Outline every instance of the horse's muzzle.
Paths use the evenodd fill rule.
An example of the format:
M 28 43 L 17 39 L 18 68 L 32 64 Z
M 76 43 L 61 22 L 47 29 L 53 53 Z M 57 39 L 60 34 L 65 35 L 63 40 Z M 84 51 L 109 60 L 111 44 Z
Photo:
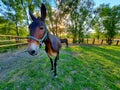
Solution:
M 33 44 L 31 44 L 28 48 L 27 50 L 30 55 L 34 55 L 33 56 L 38 54 L 39 49 L 37 45 Z
M 33 51 L 28 51 L 29 54 L 33 56 L 38 54 L 34 51 L 36 50 L 31 50 Z

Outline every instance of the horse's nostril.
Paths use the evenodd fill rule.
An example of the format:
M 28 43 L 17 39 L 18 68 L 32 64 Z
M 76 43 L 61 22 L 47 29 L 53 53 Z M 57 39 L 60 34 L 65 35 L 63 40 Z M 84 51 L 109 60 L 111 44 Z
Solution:
M 32 50 L 31 54 L 34 54 L 35 52 L 35 50 Z

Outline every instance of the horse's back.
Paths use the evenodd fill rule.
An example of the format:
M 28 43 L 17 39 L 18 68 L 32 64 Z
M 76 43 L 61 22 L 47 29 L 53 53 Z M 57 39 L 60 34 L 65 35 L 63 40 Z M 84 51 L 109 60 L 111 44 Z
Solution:
M 65 39 L 60 39 L 61 43 L 65 43 L 68 42 L 68 39 L 64 38 Z
M 60 39 L 57 37 L 53 35 L 49 34 L 48 36 L 50 40 L 53 50 L 58 51 L 60 50 L 62 45 Z

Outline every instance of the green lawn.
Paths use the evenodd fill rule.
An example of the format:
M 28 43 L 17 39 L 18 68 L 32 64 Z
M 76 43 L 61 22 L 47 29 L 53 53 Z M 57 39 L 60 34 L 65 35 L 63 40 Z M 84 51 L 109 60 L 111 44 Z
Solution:
M 50 70 L 50 63 L 48 58 L 44 51 L 36 58 L 27 58 L 23 57 L 18 59 L 8 70 L 4 71 L 0 74 L 4 74 L 7 76 L 4 78 L 0 78 L 0 90 L 120 90 L 120 47 L 118 46 L 99 46 L 101 47 L 93 46 L 71 46 L 68 48 L 63 47 L 60 53 L 60 59 L 58 62 L 58 78 L 56 79 L 53 78 L 53 74 Z M 1 66 L 3 65 L 2 63 Z

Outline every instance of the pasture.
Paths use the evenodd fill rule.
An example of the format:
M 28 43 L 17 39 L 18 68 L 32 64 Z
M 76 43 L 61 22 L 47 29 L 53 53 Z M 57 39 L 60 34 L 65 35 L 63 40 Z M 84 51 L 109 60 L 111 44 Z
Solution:
M 51 66 L 49 59 L 43 49 L 40 54 L 36 56 L 31 56 L 26 52 L 22 52 L 25 50 L 18 50 L 15 52 L 11 53 L 0 54 L 0 90 L 119 90 L 120 88 L 120 47 L 118 46 L 90 46 L 86 45 L 88 46 L 71 46 L 67 48 L 63 47 L 60 53 L 60 58 L 58 62 L 58 78 L 54 79 L 53 74 L 50 70 Z

